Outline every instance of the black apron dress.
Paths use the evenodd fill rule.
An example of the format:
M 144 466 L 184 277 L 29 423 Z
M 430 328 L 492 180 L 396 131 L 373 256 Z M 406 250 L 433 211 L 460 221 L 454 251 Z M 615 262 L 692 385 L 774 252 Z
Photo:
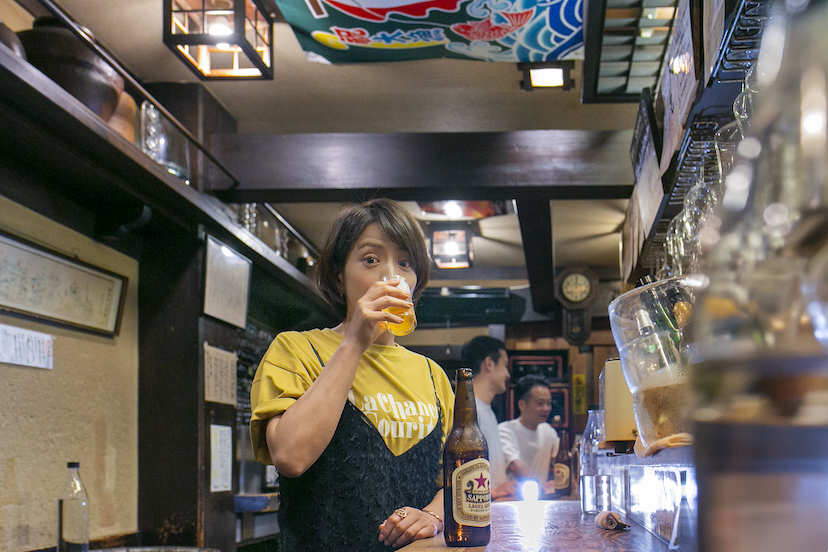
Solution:
M 394 550 L 379 541 L 379 525 L 398 508 L 405 506 L 423 508 L 432 501 L 437 491 L 442 447 L 442 411 L 435 387 L 434 391 L 439 413 L 437 423 L 429 435 L 399 457 L 390 451 L 374 425 L 354 404 L 347 400 L 332 440 L 317 461 L 303 474 L 295 479 L 279 474 L 280 492 L 278 552 L 365 552 Z M 429 363 L 426 358 L 426 367 L 434 385 Z M 315 354 L 324 368 L 324 363 L 314 348 Z

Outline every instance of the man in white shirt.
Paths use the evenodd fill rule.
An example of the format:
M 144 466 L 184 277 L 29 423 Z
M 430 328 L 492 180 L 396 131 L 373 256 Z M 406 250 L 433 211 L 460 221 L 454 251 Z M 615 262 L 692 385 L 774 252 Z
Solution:
M 535 375 L 526 375 L 515 384 L 515 395 L 520 413 L 519 418 L 501 423 L 498 427 L 508 472 L 511 477 L 518 480 L 529 479 L 536 480 L 540 489 L 544 489 L 544 485 L 547 481 L 551 461 L 557 454 L 560 440 L 556 431 L 546 421 L 551 411 L 551 395 L 549 384 L 543 377 Z
M 492 500 L 516 500 L 514 481 L 509 480 L 506 473 L 506 466 L 499 435 L 497 418 L 491 407 L 494 397 L 506 391 L 506 384 L 510 375 L 508 368 L 508 358 L 504 342 L 490 336 L 477 336 L 465 344 L 462 350 L 462 366 L 473 368 L 473 385 L 479 425 L 487 441 L 489 453 Z

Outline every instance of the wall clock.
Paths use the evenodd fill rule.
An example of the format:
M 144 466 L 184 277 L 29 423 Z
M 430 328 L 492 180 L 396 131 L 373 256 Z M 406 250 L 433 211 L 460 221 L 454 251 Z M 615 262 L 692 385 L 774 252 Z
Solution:
M 596 297 L 598 289 L 598 276 L 586 266 L 572 266 L 565 269 L 558 274 L 555 281 L 555 296 L 563 307 L 563 335 L 570 344 L 575 345 L 583 344 L 590 335 L 591 327 L 591 318 L 590 305 Z
M 586 266 L 579 266 L 577 267 L 568 267 L 559 273 L 556 278 L 555 289 L 556 298 L 567 308 L 572 309 L 582 309 L 587 307 L 594 299 L 597 294 L 598 288 L 598 276 Z

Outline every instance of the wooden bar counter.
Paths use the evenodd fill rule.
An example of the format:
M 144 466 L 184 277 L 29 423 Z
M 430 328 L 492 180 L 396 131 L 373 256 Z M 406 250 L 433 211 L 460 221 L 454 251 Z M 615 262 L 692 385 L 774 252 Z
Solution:
M 491 504 L 492 527 L 490 543 L 484 547 L 468 547 L 450 548 L 446 546 L 442 533 L 432 538 L 416 541 L 400 549 L 405 552 L 444 550 L 462 552 L 546 552 L 563 551 L 618 552 L 660 552 L 669 550 L 667 545 L 642 527 L 633 522 L 625 531 L 611 531 L 600 528 L 594 522 L 595 515 L 582 514 L 578 500 L 561 500 L 555 501 L 541 500 L 536 502 L 500 502 Z

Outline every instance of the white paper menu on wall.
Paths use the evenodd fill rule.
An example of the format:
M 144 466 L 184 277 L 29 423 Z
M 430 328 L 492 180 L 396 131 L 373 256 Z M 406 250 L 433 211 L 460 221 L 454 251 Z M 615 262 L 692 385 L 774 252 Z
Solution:
M 235 407 L 237 403 L 237 364 L 238 358 L 236 353 L 211 346 L 204 342 L 204 397 L 205 401 L 227 404 Z
M 211 236 L 207 236 L 206 274 L 205 283 L 204 313 L 244 329 L 246 324 L 249 290 L 252 262 L 248 259 Z
M 53 353 L 54 337 L 48 334 L 0 324 L 0 363 L 4 363 L 44 369 L 53 369 Z
M 663 176 L 669 167 L 673 155 L 680 145 L 684 134 L 686 120 L 695 97 L 698 86 L 695 70 L 689 0 L 680 0 L 677 9 L 661 85 L 661 95 L 664 103 L 663 142 L 659 176 Z
M 211 492 L 215 492 L 232 491 L 232 462 L 233 458 L 232 441 L 232 428 L 229 426 L 211 425 L 211 457 L 210 468 L 211 472 L 210 483 L 210 488 Z

